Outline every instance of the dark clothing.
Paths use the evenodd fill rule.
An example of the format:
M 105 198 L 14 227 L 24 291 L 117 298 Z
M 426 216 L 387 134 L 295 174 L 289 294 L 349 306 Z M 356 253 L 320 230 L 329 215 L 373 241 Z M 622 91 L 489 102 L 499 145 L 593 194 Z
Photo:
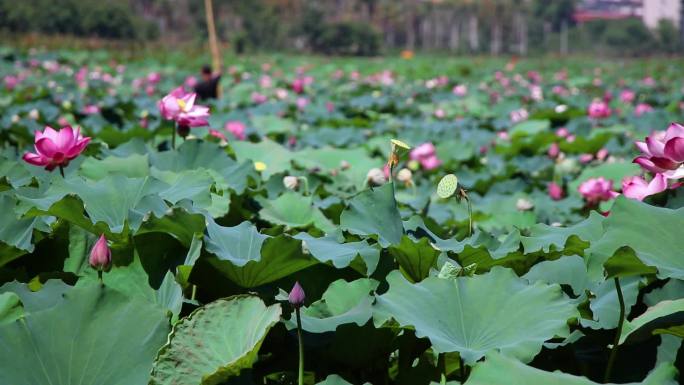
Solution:
M 207 81 L 202 80 L 196 84 L 194 89 L 197 95 L 200 100 L 204 100 L 213 98 L 217 98 L 217 94 L 218 84 L 220 80 L 221 75 L 218 75 Z

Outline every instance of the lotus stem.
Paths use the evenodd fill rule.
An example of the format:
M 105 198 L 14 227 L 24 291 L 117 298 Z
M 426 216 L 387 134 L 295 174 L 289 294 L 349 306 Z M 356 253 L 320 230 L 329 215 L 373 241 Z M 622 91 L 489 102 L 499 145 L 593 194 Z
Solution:
M 60 173 L 63 178 L 65 178 L 65 175 L 63 165 L 60 165 L 59 168 Z
M 472 205 L 470 200 L 466 195 L 467 206 L 468 204 L 469 223 L 469 229 L 468 236 L 471 236 L 473 231 L 472 212 Z
M 198 286 L 193 284 L 192 286 L 191 299 L 192 300 L 194 301 L 196 297 L 197 287 Z
M 460 379 L 460 383 L 463 384 L 465 383 L 466 379 L 466 374 L 465 365 L 463 359 L 460 355 L 460 352 L 459 354 L 459 361 Z
M 606 383 L 610 380 L 614 363 L 617 355 L 617 352 L 625 317 L 625 305 L 620 283 L 618 277 L 615 277 L 614 280 L 619 303 L 620 311 L 617 329 L 615 335 L 613 344 L 609 358 L 606 368 L 604 379 L 604 383 Z
M 174 149 L 175 151 L 176 145 L 176 134 L 177 128 L 175 123 L 172 128 L 172 149 Z
M 441 373 L 441 379 L 440 384 L 445 384 L 447 375 L 446 368 L 446 362 L 445 353 L 439 353 L 438 357 L 438 361 L 437 363 L 439 372 Z
M 302 176 L 297 179 L 301 180 L 304 188 L 304 195 L 309 195 L 309 189 L 308 178 L 304 176 Z
M 298 377 L 298 385 L 304 385 L 304 350 L 301 327 L 301 320 L 299 307 L 295 307 L 295 311 L 297 323 L 297 334 L 299 349 L 299 356 Z
M 104 286 L 103 277 L 103 271 L 100 269 L 98 269 L 97 272 L 99 281 L 102 286 Z

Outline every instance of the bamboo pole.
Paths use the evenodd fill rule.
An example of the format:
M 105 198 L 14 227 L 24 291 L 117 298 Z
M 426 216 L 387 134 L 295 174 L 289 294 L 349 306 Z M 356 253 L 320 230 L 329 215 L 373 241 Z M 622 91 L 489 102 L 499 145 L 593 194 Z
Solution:
M 221 72 L 221 60 L 220 56 L 217 36 L 215 27 L 212 0 L 205 0 L 205 9 L 206 19 L 208 31 L 209 41 L 212 58 L 212 69 L 214 73 Z M 222 93 L 221 91 L 220 82 L 217 85 L 217 94 L 220 99 Z

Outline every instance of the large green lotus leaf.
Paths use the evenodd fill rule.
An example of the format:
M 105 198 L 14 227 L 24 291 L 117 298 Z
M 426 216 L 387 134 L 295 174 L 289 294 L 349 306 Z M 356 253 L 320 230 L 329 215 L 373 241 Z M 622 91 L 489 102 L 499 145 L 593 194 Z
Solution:
M 261 249 L 264 242 L 270 236 L 260 234 L 256 227 L 248 221 L 243 222 L 236 226 L 232 227 L 223 227 L 217 224 L 211 219 L 207 223 L 206 249 L 217 256 L 222 261 L 227 261 L 239 267 L 243 266 L 251 261 L 259 261 L 261 258 Z
M 593 242 L 587 252 L 590 256 L 588 263 L 591 271 L 601 271 L 603 263 L 614 254 L 617 249 L 628 246 L 635 251 L 636 255 L 645 265 L 656 267 L 660 278 L 671 278 L 684 279 L 684 238 L 681 234 L 681 230 L 684 226 L 684 208 L 676 210 L 656 207 L 635 200 L 619 197 L 614 205 L 610 215 L 604 222 L 605 234 L 600 240 Z
M 658 347 L 656 359 L 656 365 L 663 364 L 672 363 L 676 362 L 678 352 L 681 347 L 683 343 L 682 337 L 674 335 L 667 334 L 663 334 L 659 337 L 661 338 L 661 342 Z
M 291 191 L 284 193 L 275 200 L 261 199 L 257 199 L 263 208 L 259 212 L 260 218 L 274 224 L 283 225 L 289 228 L 305 227 L 311 224 L 314 220 L 314 213 L 315 209 L 312 204 L 312 196 L 304 196 Z
M 45 310 L 59 304 L 63 299 L 63 295 L 72 289 L 73 287 L 66 284 L 63 281 L 55 279 L 50 279 L 43 284 L 38 291 L 32 291 L 27 284 L 22 283 L 15 281 L 6 283 L 0 287 L 0 293 L 5 293 L 10 292 L 15 294 L 19 297 L 25 312 L 30 313 Z
M 364 148 L 344 149 L 325 147 L 317 149 L 309 149 L 297 152 L 296 163 L 301 164 L 307 168 L 319 167 L 323 172 L 329 172 L 333 170 L 338 170 L 339 174 L 348 177 L 352 185 L 358 188 L 362 188 L 365 183 L 368 170 L 378 166 L 379 161 L 368 156 L 368 152 Z M 349 165 L 349 169 L 341 170 L 341 164 L 346 161 Z
M 630 162 L 615 162 L 611 163 L 604 163 L 598 166 L 585 168 L 579 176 L 568 185 L 568 194 L 579 195 L 578 188 L 581 183 L 591 178 L 603 177 L 612 181 L 615 188 L 619 187 L 621 182 L 625 177 L 639 174 L 640 170 L 639 166 Z
M 337 375 L 329 375 L 326 379 L 322 381 L 317 383 L 316 385 L 352 385 L 352 384 L 348 382 L 341 377 Z
M 512 138 L 528 136 L 533 136 L 543 132 L 548 132 L 551 122 L 548 120 L 527 120 L 517 124 L 512 128 L 510 133 Z
M 0 326 L 0 361 L 7 363 L 0 372 L 0 383 L 18 385 L 52 384 L 57 385 L 85 384 L 116 385 L 142 384 L 147 381 L 155 355 L 166 339 L 169 329 L 169 322 L 164 310 L 143 300 L 129 297 L 112 289 L 95 284 L 72 289 L 64 295 L 64 300 L 52 308 L 32 313 L 10 324 Z
M 580 296 L 589 286 L 586 267 L 583 258 L 575 255 L 573 256 L 565 256 L 553 261 L 543 261 L 533 266 L 523 278 L 527 279 L 532 282 L 539 281 L 549 283 L 567 284 L 572 288 L 575 295 Z
M 339 325 L 353 323 L 362 326 L 370 320 L 373 312 L 372 307 L 375 298 L 369 294 L 377 288 L 378 281 L 363 278 L 350 282 L 340 279 L 330 284 L 320 299 L 309 306 L 301 309 L 301 316 L 302 328 L 308 332 L 319 333 L 335 331 Z M 287 323 L 289 329 L 297 326 L 291 318 Z
M 392 183 L 388 183 L 378 188 L 364 191 L 352 198 L 347 209 L 341 214 L 340 221 L 340 227 L 345 230 L 353 234 L 362 235 L 377 235 L 380 246 L 387 247 L 391 244 L 397 244 L 401 242 L 401 238 L 404 233 L 403 223 L 399 214 L 393 192 L 393 187 Z
M 183 199 L 190 199 L 197 205 L 202 208 L 208 208 L 211 204 L 210 191 L 213 181 L 211 177 L 206 170 L 201 169 L 176 172 L 172 171 L 161 171 L 153 168 L 152 176 L 170 185 L 158 194 L 170 203 L 174 204 Z
M 600 384 L 586 378 L 559 372 L 549 372 L 525 365 L 519 361 L 500 354 L 493 353 L 487 355 L 485 361 L 476 365 L 465 384 L 466 385 L 578 385 L 596 385 Z M 664 364 L 659 366 L 650 373 L 644 381 L 637 383 L 623 384 L 626 385 L 676 385 L 677 370 L 670 364 Z
M 202 234 L 205 229 L 205 218 L 203 215 L 190 213 L 182 208 L 174 208 L 164 216 L 160 217 L 153 216 L 142 224 L 135 235 L 139 235 L 154 232 L 167 233 L 174 237 L 184 246 L 189 247 L 195 237 L 196 234 Z
M 521 242 L 524 248 L 525 253 L 531 253 L 541 250 L 547 253 L 552 250 L 563 250 L 569 237 L 574 235 L 584 241 L 594 241 L 601 237 L 603 233 L 603 223 L 604 217 L 596 212 L 591 212 L 588 218 L 572 226 L 564 227 L 557 227 L 544 224 L 537 224 L 530 228 L 529 235 L 521 237 Z
M 684 298 L 684 281 L 675 279 L 670 279 L 663 287 L 655 289 L 644 295 L 643 302 L 648 306 L 653 306 L 660 302 L 667 300 L 673 300 L 677 299 Z
M 306 233 L 300 233 L 293 237 L 301 240 L 312 256 L 322 262 L 332 262 L 333 266 L 339 269 L 349 266 L 356 257 L 359 255 L 366 265 L 366 274 L 369 275 L 373 273 L 378 264 L 380 256 L 380 251 L 378 247 L 369 245 L 366 240 L 355 242 L 339 243 L 336 238 L 331 236 L 315 238 Z
M 477 220 L 477 226 L 483 229 L 491 232 L 500 230 L 511 231 L 517 228 L 531 228 L 536 222 L 536 215 L 531 211 L 522 211 L 517 209 L 517 203 L 520 198 L 528 199 L 526 195 L 520 193 L 515 195 L 510 195 L 489 194 L 480 200 L 473 203 L 474 210 L 484 213 L 487 217 Z
M 119 173 L 132 178 L 149 176 L 150 172 L 147 155 L 132 154 L 125 157 L 110 156 L 101 160 L 90 157 L 86 158 L 82 164 L 80 171 L 82 175 L 90 179 L 98 180 L 112 174 Z
M 243 141 L 232 142 L 231 145 L 237 157 L 238 161 L 250 160 L 254 162 L 262 162 L 266 165 L 266 169 L 261 172 L 265 180 L 269 178 L 273 175 L 288 170 L 291 166 L 290 161 L 296 156 L 292 152 L 275 142 L 265 138 L 261 143 L 254 143 Z
M 301 241 L 285 235 L 269 238 L 263 243 L 259 259 L 249 259 L 245 256 L 240 255 L 238 260 L 241 265 L 236 264 L 232 259 L 210 258 L 210 262 L 217 270 L 237 284 L 246 288 L 251 288 L 275 281 L 301 270 L 302 270 L 319 262 L 305 254 L 302 249 Z
M 417 284 L 411 284 L 396 271 L 389 274 L 387 278 L 391 289 L 385 294 L 377 297 L 376 310 L 376 325 L 391 317 L 404 326 L 414 326 L 417 337 L 428 337 L 437 352 L 459 352 L 467 363 L 472 364 L 489 352 L 496 350 L 525 361 L 531 360 L 541 349 L 544 342 L 556 336 L 568 336 L 567 320 L 579 316 L 575 306 L 562 292 L 560 286 L 537 283 L 531 285 L 524 279 L 517 277 L 512 270 L 495 266 L 488 274 L 452 279 L 429 277 Z
M 8 245 L 21 250 L 32 252 L 34 248 L 32 241 L 33 231 L 35 224 L 38 219 L 34 218 L 20 218 L 15 212 L 16 200 L 12 197 L 8 195 L 0 195 L 0 223 L 3 223 L 0 227 L 0 241 Z M 0 267 L 18 256 L 10 253 L 0 255 Z
M 24 313 L 20 298 L 16 293 L 10 292 L 0 293 L 0 326 L 9 323 L 13 322 L 22 317 L 23 313 Z
M 280 305 L 266 306 L 260 298 L 251 296 L 239 296 L 218 300 L 201 307 L 175 325 L 167 343 L 159 352 L 152 370 L 150 385 L 214 385 L 222 383 L 230 377 L 238 375 L 242 369 L 250 368 L 257 358 L 259 348 L 271 327 L 278 322 L 281 314 Z
M 257 115 L 251 118 L 252 124 L 258 131 L 264 134 L 270 134 L 274 133 L 279 134 L 292 134 L 295 128 L 295 124 L 292 120 L 283 118 L 273 115 Z
M 188 171 L 207 170 L 217 184 L 229 187 L 239 193 L 243 192 L 247 184 L 247 178 L 254 170 L 250 163 L 237 163 L 228 156 L 224 149 L 213 143 L 194 140 L 187 140 L 175 151 L 154 152 L 150 153 L 150 164 L 158 170 L 179 172 Z
M 593 320 L 581 319 L 581 325 L 595 329 L 613 329 L 617 327 L 619 320 L 619 303 L 615 283 L 613 279 L 609 279 L 594 284 L 590 289 L 594 296 L 590 302 L 590 306 L 593 316 Z M 626 309 L 626 314 L 628 314 L 637 301 L 641 279 L 640 277 L 628 277 L 620 279 L 620 284 Z
M 400 243 L 389 247 L 389 251 L 403 271 L 412 282 L 418 282 L 427 277 L 434 266 L 440 253 L 440 251 L 433 247 L 427 238 L 422 238 L 416 242 L 412 241 L 408 236 L 403 236 Z
M 682 299 L 663 301 L 649 308 L 642 314 L 633 320 L 625 322 L 620 338 L 620 344 L 627 343 L 633 343 L 645 340 L 653 333 L 657 333 L 672 326 L 680 326 L 684 325 L 684 298 Z

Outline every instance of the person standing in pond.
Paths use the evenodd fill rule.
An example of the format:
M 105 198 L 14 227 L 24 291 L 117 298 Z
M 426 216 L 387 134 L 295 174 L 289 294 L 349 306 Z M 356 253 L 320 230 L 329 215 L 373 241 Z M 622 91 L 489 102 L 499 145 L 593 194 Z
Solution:
M 204 65 L 201 70 L 201 81 L 196 84 L 194 88 L 197 95 L 200 100 L 213 99 L 218 98 L 218 86 L 221 76 L 221 72 L 213 73 L 209 65 Z

